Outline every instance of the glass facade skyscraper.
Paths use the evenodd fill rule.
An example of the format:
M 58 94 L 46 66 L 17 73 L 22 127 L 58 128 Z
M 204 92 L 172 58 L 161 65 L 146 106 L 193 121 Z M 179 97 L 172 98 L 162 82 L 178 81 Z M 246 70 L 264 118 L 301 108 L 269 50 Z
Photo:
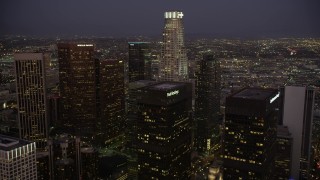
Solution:
M 191 105 L 191 100 L 192 96 L 191 91 L 191 84 L 178 82 L 162 82 L 154 85 L 144 87 L 138 90 L 137 99 L 137 104 L 138 110 L 136 118 L 137 127 L 134 146 L 137 150 L 138 179 L 187 179 L 190 177 L 191 163 L 191 127 L 192 121 L 190 117 Z
M 165 25 L 163 33 L 163 40 L 160 59 L 159 78 L 160 81 L 188 81 L 188 61 L 185 48 L 184 41 L 183 13 L 179 11 L 171 11 L 169 12 L 165 12 L 164 16 L 165 20 Z
M 284 180 L 290 179 L 291 175 L 291 168 L 292 160 L 291 162 L 292 156 L 292 151 L 293 151 L 292 147 L 292 143 L 293 141 L 291 133 L 289 131 L 288 127 L 284 126 L 278 125 L 277 132 L 277 150 L 275 160 L 275 169 L 274 176 L 275 174 L 275 179 Z
M 18 53 L 14 55 L 16 80 L 18 112 L 19 129 L 20 133 L 20 138 L 36 142 L 38 148 L 43 148 L 46 146 L 46 142 L 48 135 L 48 130 L 46 107 L 46 98 L 45 75 L 45 66 L 42 53 Z
M 149 43 L 145 42 L 130 42 L 128 43 L 129 47 L 129 82 L 132 82 L 140 80 L 150 80 L 151 78 L 151 56 L 149 48 Z
M 202 153 L 209 155 L 220 149 L 220 128 L 221 124 L 220 119 L 220 98 L 221 76 L 220 63 L 218 59 L 215 59 L 213 55 L 206 54 L 208 55 L 204 55 L 203 60 L 199 61 L 199 68 L 196 73 L 196 90 L 195 113 L 195 117 L 197 126 L 197 130 L 195 134 L 195 141 L 197 152 Z
M 277 90 L 270 89 L 246 88 L 226 98 L 226 109 L 223 139 L 223 178 L 232 180 L 237 179 L 272 179 L 274 168 L 274 161 L 276 149 L 277 123 L 277 117 L 278 99 L 279 95 Z
M 99 119 L 97 124 L 97 128 L 96 139 L 97 143 L 103 146 L 106 145 L 108 146 L 112 144 L 121 136 L 119 135 L 124 135 L 125 119 L 125 105 L 124 72 L 124 62 L 121 60 L 111 59 L 99 60 L 99 71 L 97 75 L 99 78 L 97 85 L 98 93 L 98 97 L 97 101 L 98 105 L 97 107 L 99 111 L 98 115 Z
M 62 108 L 61 111 L 62 124 L 63 128 L 73 133 L 79 134 L 83 137 L 84 141 L 91 139 L 94 135 L 97 117 L 96 100 L 96 65 L 94 57 L 93 59 L 94 51 L 94 44 L 66 43 L 59 43 L 58 46 L 59 70 L 60 91 Z

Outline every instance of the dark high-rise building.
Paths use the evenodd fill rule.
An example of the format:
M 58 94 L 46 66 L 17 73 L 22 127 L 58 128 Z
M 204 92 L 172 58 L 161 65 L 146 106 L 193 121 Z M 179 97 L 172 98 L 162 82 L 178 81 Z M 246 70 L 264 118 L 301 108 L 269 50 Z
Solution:
M 137 159 L 136 136 L 137 134 L 137 125 L 136 121 L 138 116 L 139 111 L 138 107 L 137 98 L 142 87 L 149 86 L 157 83 L 156 81 L 144 80 L 140 80 L 133 82 L 129 83 L 128 104 L 127 118 L 126 125 L 127 125 L 126 130 L 126 148 L 129 156 L 128 161 L 128 178 L 131 179 L 137 179 L 137 166 L 138 168 Z
M 124 68 L 124 64 L 122 60 L 116 60 L 101 60 L 99 63 L 99 71 L 98 76 L 99 80 L 97 84 L 98 90 L 98 97 L 99 121 L 97 124 L 97 141 L 99 141 L 99 144 L 109 145 L 113 142 L 117 140 L 120 135 L 124 135 L 125 119 L 125 105 Z
M 59 74 L 61 102 L 62 107 L 61 112 L 62 126 L 70 132 L 74 133 L 81 134 L 85 141 L 91 140 L 94 134 L 97 121 L 96 94 L 96 65 L 94 57 L 93 59 L 94 48 L 94 44 L 63 43 L 59 43 L 58 46 L 59 70 Z
M 184 41 L 183 12 L 177 11 L 171 11 L 169 12 L 165 12 L 164 16 L 165 20 L 165 24 L 163 32 L 163 42 L 161 52 L 159 74 L 159 81 L 188 81 L 188 62 Z
M 140 80 L 150 80 L 151 78 L 151 56 L 149 48 L 149 43 L 143 42 L 130 42 L 128 43 L 129 47 L 129 82 L 132 82 Z
M 298 179 L 310 179 L 310 174 L 311 166 L 310 168 L 311 160 L 311 140 L 313 119 L 314 103 L 315 93 L 314 89 L 307 87 L 286 86 L 286 87 L 280 89 L 280 97 L 283 97 L 282 103 L 283 102 L 281 110 L 282 120 L 283 125 L 287 126 L 292 134 L 293 138 L 292 166 L 291 174 L 291 178 Z
M 16 80 L 17 100 L 18 108 L 18 118 L 19 124 L 20 138 L 36 142 L 37 144 L 37 148 L 44 148 L 47 144 L 46 142 L 48 135 L 46 107 L 46 98 L 45 75 L 45 66 L 42 53 L 18 53 L 14 55 L 15 68 Z
M 61 134 L 63 135 L 58 135 L 53 139 L 48 140 L 48 145 L 49 159 L 50 179 L 59 179 L 63 180 L 74 179 L 80 179 L 81 175 L 80 146 L 80 138 L 76 137 L 66 134 Z
M 87 180 L 96 179 L 97 179 L 98 173 L 98 151 L 92 147 L 82 147 L 80 152 L 81 156 L 81 179 Z
M 38 151 L 36 154 L 37 173 L 37 179 L 40 180 L 46 180 L 50 179 L 50 175 L 49 160 L 49 152 L 47 151 Z
M 286 126 L 278 126 L 277 131 L 277 148 L 275 160 L 275 171 L 274 173 L 275 179 L 284 180 L 290 179 L 291 169 L 292 149 L 292 144 L 293 140 L 291 134 Z
M 196 91 L 195 112 L 195 116 L 197 127 L 195 140 L 196 148 L 199 153 L 203 153 L 209 155 L 218 150 L 221 145 L 220 140 L 220 126 L 221 124 L 219 116 L 220 114 L 220 99 L 221 75 L 220 64 L 218 60 L 213 57 L 213 55 L 204 55 L 203 60 L 199 61 L 199 68 L 196 74 Z
M 277 119 L 277 112 L 278 104 L 277 99 L 279 95 L 277 90 L 269 89 L 249 88 L 245 88 L 234 94 L 227 97 L 226 101 L 225 122 L 223 142 L 223 179 L 270 179 L 273 177 L 274 167 L 274 162 L 276 147 Z
M 191 127 L 192 121 L 190 117 L 192 94 L 191 84 L 187 83 L 169 82 L 162 82 L 160 83 L 140 88 L 137 95 L 137 105 L 138 109 L 136 122 L 137 126 L 135 145 L 137 149 L 138 159 L 138 179 L 188 179 L 190 175 L 191 163 Z
M 54 95 L 50 95 L 47 99 L 48 103 L 48 109 L 47 107 L 48 113 L 48 117 L 49 135 L 49 137 L 51 132 L 50 131 L 52 127 L 57 127 L 60 123 L 61 125 L 60 112 L 60 96 L 57 94 L 52 94 Z

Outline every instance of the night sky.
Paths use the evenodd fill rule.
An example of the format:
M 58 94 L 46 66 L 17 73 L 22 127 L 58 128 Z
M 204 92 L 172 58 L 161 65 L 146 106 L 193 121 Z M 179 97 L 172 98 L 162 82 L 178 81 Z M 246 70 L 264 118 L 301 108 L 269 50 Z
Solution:
M 184 12 L 185 34 L 202 34 L 217 37 L 261 38 L 266 37 L 320 37 L 320 0 L 0 0 L 0 35 L 23 35 L 46 36 L 67 36 L 82 35 L 89 36 L 93 35 L 100 36 L 114 36 L 121 37 L 133 35 L 150 35 L 161 36 L 164 23 L 163 17 L 163 13 L 168 10 L 180 10 Z

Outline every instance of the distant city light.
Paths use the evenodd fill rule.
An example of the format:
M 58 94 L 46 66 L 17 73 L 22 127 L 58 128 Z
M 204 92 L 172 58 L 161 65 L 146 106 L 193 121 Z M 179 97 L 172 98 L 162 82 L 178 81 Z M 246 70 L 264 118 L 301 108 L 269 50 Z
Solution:
M 77 44 L 78 47 L 89 47 L 93 46 L 93 44 Z

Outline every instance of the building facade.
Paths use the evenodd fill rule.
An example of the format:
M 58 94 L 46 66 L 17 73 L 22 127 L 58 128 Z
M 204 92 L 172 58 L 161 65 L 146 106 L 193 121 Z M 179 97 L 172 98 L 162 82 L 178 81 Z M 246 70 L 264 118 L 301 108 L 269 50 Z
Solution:
M 160 63 L 159 74 L 159 81 L 188 81 L 188 61 L 185 48 L 184 41 L 184 37 L 183 16 L 184 16 L 183 12 L 177 11 L 171 11 L 169 12 L 165 12 L 164 16 L 165 20 L 165 26 L 163 32 L 163 41 L 161 51 Z
M 315 92 L 312 88 L 304 87 L 290 86 L 286 86 L 279 91 L 285 93 L 281 96 L 283 97 L 282 112 L 281 111 L 283 125 L 287 126 L 292 134 L 293 138 L 293 145 L 291 174 L 291 178 L 298 179 L 310 179 L 311 147 L 311 141 L 312 131 L 313 117 Z
M 277 113 L 278 104 L 277 100 L 279 95 L 277 90 L 269 89 L 249 88 L 245 88 L 234 94 L 227 97 L 226 102 L 226 109 L 223 139 L 223 179 L 272 179 L 274 170 L 274 162 L 276 147 L 277 119 Z
M 284 126 L 278 125 L 277 132 L 277 148 L 275 160 L 275 172 L 274 174 L 276 179 L 286 180 L 290 178 L 291 174 L 291 170 L 292 149 L 292 143 L 293 141 L 291 133 L 289 131 L 288 127 Z
M 138 168 L 137 159 L 137 151 L 136 144 L 137 138 L 136 140 L 137 132 L 137 125 L 136 121 L 139 113 L 137 100 L 140 90 L 138 89 L 158 83 L 156 81 L 144 80 L 140 80 L 133 82 L 129 83 L 128 100 L 128 106 L 126 124 L 127 125 L 126 132 L 126 148 L 128 152 L 128 178 L 131 179 L 137 179 L 137 172 Z
M 81 171 L 80 142 L 80 138 L 67 134 L 62 134 L 58 135 L 53 139 L 48 140 L 48 144 L 49 160 L 50 179 L 59 179 L 63 180 L 72 179 L 80 179 L 81 175 Z
M 150 80 L 152 72 L 151 71 L 151 54 L 149 48 L 149 43 L 143 42 L 130 42 L 128 43 L 129 49 L 129 82 L 132 82 L 140 80 Z
M 220 64 L 218 60 L 213 57 L 213 55 L 204 55 L 203 60 L 199 62 L 199 68 L 196 73 L 196 85 L 195 116 L 197 126 L 197 130 L 195 134 L 195 142 L 198 153 L 210 155 L 219 150 L 221 145 L 220 140 L 220 126 L 222 125 L 220 121 L 220 99 L 221 79 L 221 75 Z
M 37 143 L 2 135 L 0 135 L 0 179 L 3 180 L 24 179 L 25 180 L 37 180 L 37 175 L 36 152 L 36 144 Z
M 37 144 L 37 148 L 43 148 L 46 146 L 46 142 L 48 135 L 48 130 L 46 106 L 47 102 L 46 98 L 45 75 L 45 66 L 43 57 L 43 53 L 16 53 L 14 57 L 16 80 L 17 99 L 18 111 L 18 118 L 19 126 L 20 138 L 36 142 Z
M 187 83 L 165 82 L 156 84 L 140 88 L 137 97 L 137 101 L 138 111 L 136 123 L 137 123 L 137 128 L 134 147 L 137 149 L 138 179 L 187 179 L 190 177 L 191 165 L 191 148 L 192 144 L 191 137 L 191 129 L 192 121 L 190 117 L 191 105 L 191 100 L 192 96 L 191 91 L 191 84 Z
M 119 141 L 119 136 L 124 134 L 123 130 L 125 126 L 125 97 L 124 74 L 124 63 L 122 60 L 108 59 L 99 61 L 99 73 L 97 73 L 98 79 L 97 87 L 98 91 L 98 97 L 97 101 L 98 103 L 97 107 L 99 111 L 98 116 L 99 116 L 99 120 L 97 124 L 97 133 L 96 140 L 102 145 L 107 145 L 114 144 L 114 142 Z
M 61 125 L 64 129 L 76 134 L 81 134 L 85 141 L 90 141 L 94 135 L 97 117 L 96 98 L 96 63 L 93 56 L 94 50 L 94 44 L 66 43 L 59 43 L 58 46 L 59 73 L 59 77 L 61 102 L 61 120 L 62 124 Z

